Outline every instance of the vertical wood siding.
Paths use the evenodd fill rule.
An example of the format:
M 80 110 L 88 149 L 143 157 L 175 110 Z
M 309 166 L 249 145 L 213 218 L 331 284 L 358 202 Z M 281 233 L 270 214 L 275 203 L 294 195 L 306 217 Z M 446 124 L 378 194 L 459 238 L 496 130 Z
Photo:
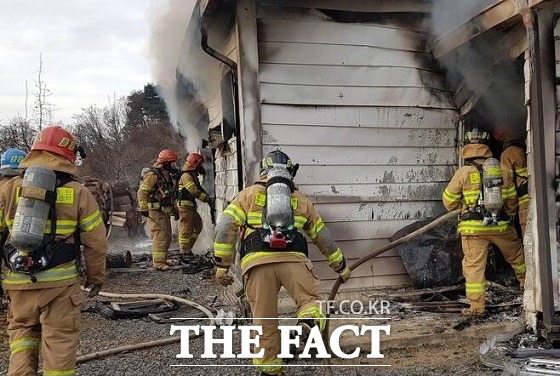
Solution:
M 233 199 L 238 192 L 237 173 L 237 154 L 235 136 L 221 145 L 216 149 L 215 156 L 215 168 L 216 172 L 215 183 L 216 187 L 215 191 L 216 195 L 216 213 L 219 219 L 222 212 Z M 231 59 L 238 62 L 237 34 L 233 31 L 227 39 L 222 52 Z M 220 92 L 220 103 L 216 117 L 222 122 L 221 96 Z
M 424 34 L 385 25 L 339 23 L 312 17 L 306 18 L 303 9 L 296 13 L 301 17 L 275 18 L 275 11 L 261 11 L 257 24 L 263 153 L 280 148 L 301 165 L 296 181 L 299 189 L 310 197 L 344 251 L 352 261 L 387 243 L 393 233 L 418 219 L 431 218 L 443 212 L 441 194 L 457 163 L 456 134 L 458 115 L 443 77 L 426 51 L 426 40 Z M 396 252 L 391 252 L 356 271 L 355 277 L 345 288 L 401 284 L 408 283 L 408 277 Z M 324 280 L 323 289 L 329 288 L 336 276 L 328 267 L 316 248 L 312 247 L 310 256 L 315 262 L 317 274 Z M 340 1 L 351 10 L 350 2 Z

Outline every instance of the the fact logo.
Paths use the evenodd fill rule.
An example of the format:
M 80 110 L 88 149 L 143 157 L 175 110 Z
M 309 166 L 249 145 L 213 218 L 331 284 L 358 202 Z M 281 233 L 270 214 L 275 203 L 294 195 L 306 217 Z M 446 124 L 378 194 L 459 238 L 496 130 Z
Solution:
M 183 326 L 171 325 L 170 335 L 180 332 L 181 339 L 180 346 L 180 352 L 175 358 L 191 359 L 195 356 L 190 353 L 190 333 L 204 336 L 204 350 L 200 358 L 220 358 L 224 359 L 233 358 L 247 359 L 262 358 L 264 354 L 264 348 L 257 353 L 252 353 L 251 346 L 259 346 L 259 341 L 262 334 L 262 326 L 248 325 L 207 326 L 201 325 Z M 327 351 L 327 347 L 323 340 L 318 326 L 313 327 L 306 341 L 302 352 L 298 358 L 310 358 L 325 359 L 333 356 L 345 359 L 354 359 L 362 354 L 362 348 L 357 347 L 351 352 L 344 352 L 340 345 L 340 336 L 347 331 L 356 336 L 364 336 L 369 335 L 371 344 L 366 358 L 381 358 L 385 357 L 380 351 L 380 339 L 381 333 L 390 335 L 390 325 L 343 325 L 336 328 L 331 332 L 328 340 L 332 354 Z M 281 345 L 280 352 L 277 357 L 281 359 L 289 359 L 295 357 L 290 352 L 290 346 L 299 344 L 302 331 L 301 326 L 285 325 L 279 325 Z M 236 355 L 233 351 L 233 334 L 236 329 L 240 331 L 241 351 Z M 215 354 L 215 348 L 218 344 L 223 350 L 221 354 Z

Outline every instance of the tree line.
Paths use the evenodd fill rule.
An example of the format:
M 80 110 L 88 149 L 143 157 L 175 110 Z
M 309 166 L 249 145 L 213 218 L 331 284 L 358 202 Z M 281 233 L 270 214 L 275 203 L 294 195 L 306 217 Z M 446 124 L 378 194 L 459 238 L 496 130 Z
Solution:
M 149 167 L 154 163 L 159 151 L 168 148 L 179 151 L 184 149 L 182 137 L 173 129 L 164 103 L 153 84 L 147 83 L 142 90 L 134 91 L 125 97 L 111 99 L 107 106 L 101 107 L 95 105 L 82 109 L 80 113 L 73 116 L 73 123 L 69 126 L 65 125 L 75 136 L 78 143 L 84 147 L 86 156 L 80 170 L 82 175 L 89 175 L 109 182 L 126 181 L 133 184 L 138 182 L 140 171 L 143 167 Z M 40 128 L 36 123 L 19 115 L 0 125 L 0 151 L 15 146 L 25 151 L 30 150 L 35 135 Z

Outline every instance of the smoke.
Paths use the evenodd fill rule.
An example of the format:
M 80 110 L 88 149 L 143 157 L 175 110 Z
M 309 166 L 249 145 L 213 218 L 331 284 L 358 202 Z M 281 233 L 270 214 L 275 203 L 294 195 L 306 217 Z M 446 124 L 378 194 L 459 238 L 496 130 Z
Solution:
M 524 103 L 524 81 L 522 65 L 522 58 L 514 61 L 505 56 L 507 52 L 502 47 L 505 36 L 512 31 L 512 27 L 497 27 L 476 37 L 438 60 L 444 69 L 452 89 L 456 90 L 462 86 L 468 88 L 467 92 L 475 94 L 479 99 L 475 108 L 464 118 L 467 127 L 478 126 L 489 130 L 502 125 L 523 131 L 525 126 L 526 110 Z M 436 39 L 455 29 L 460 25 L 468 21 L 496 1 L 492 0 L 471 0 L 467 1 L 445 0 L 434 0 L 430 21 L 431 32 Z M 459 105 L 467 99 L 461 98 Z
M 459 25 L 467 21 L 474 16 L 481 10 L 495 2 L 495 0 L 464 0 L 460 1 L 454 0 L 434 0 L 431 15 L 431 21 L 432 31 L 434 35 L 441 35 Z
M 201 149 L 203 139 L 207 138 L 209 118 L 208 114 L 209 100 L 219 93 L 211 92 L 218 88 L 219 72 L 219 65 L 215 60 L 204 53 L 200 46 L 201 37 L 200 30 L 199 11 L 195 0 L 160 0 L 154 8 L 151 19 L 150 55 L 152 63 L 152 73 L 159 92 L 165 101 L 172 123 L 180 134 L 185 138 L 185 146 L 188 151 L 196 151 Z

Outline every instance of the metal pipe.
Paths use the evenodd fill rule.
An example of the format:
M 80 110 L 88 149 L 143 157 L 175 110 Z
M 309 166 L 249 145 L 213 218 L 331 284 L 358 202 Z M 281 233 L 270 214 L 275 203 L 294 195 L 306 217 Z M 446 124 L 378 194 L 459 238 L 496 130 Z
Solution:
M 224 64 L 230 69 L 232 80 L 232 91 L 235 121 L 234 130 L 236 139 L 237 159 L 236 157 L 237 167 L 238 190 L 239 192 L 244 188 L 243 175 L 242 150 L 240 124 L 238 82 L 237 63 L 208 45 L 208 34 L 201 21 L 201 46 L 204 52 Z

